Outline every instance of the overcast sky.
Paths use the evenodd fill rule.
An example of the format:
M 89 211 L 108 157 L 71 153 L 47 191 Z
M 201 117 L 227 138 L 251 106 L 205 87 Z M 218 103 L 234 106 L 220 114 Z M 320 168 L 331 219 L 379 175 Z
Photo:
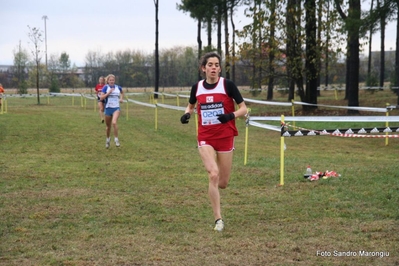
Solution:
M 0 65 L 8 65 L 13 64 L 13 51 L 17 50 L 19 43 L 30 53 L 31 45 L 28 36 L 29 30 L 27 26 L 38 28 L 43 31 L 43 37 L 42 50 L 45 50 L 45 21 L 42 17 L 47 15 L 46 25 L 47 31 L 47 52 L 48 58 L 53 54 L 59 56 L 63 51 L 69 55 L 71 62 L 83 67 L 86 54 L 90 51 L 98 51 L 104 54 L 111 51 L 138 50 L 150 54 L 155 48 L 155 11 L 154 0 L 26 0 L 0 0 Z M 177 46 L 196 46 L 197 23 L 188 15 L 176 9 L 176 4 L 182 0 L 159 0 L 159 49 L 165 49 Z M 391 25 L 386 33 L 386 50 L 395 49 L 395 25 Z M 237 13 L 235 21 L 237 30 L 249 23 L 249 19 L 245 18 L 242 7 Z M 380 50 L 379 35 L 374 35 L 373 40 L 373 50 Z M 216 44 L 216 37 L 213 37 L 214 45 Z M 205 38 L 202 43 L 206 43 Z
M 90 51 L 99 51 L 105 54 L 110 51 L 123 51 L 127 49 L 144 51 L 151 54 L 155 48 L 155 6 L 153 0 L 45 0 L 0 0 L 0 16 L 1 20 L 0 27 L 0 65 L 13 64 L 13 51 L 17 49 L 20 41 L 22 47 L 26 48 L 29 53 L 31 52 L 28 35 L 29 30 L 27 26 L 39 28 L 43 31 L 43 38 L 42 49 L 45 50 L 45 22 L 42 18 L 45 14 L 48 18 L 46 22 L 47 34 L 47 51 L 48 59 L 51 54 L 60 55 L 63 51 L 69 55 L 71 62 L 79 66 L 84 64 L 86 54 Z M 187 14 L 176 9 L 176 4 L 182 2 L 179 0 L 159 0 L 159 49 L 170 48 L 177 46 L 196 46 L 197 23 Z M 237 29 L 244 26 L 240 19 L 246 17 L 242 15 L 237 17 L 236 24 Z M 216 36 L 213 43 L 216 44 Z

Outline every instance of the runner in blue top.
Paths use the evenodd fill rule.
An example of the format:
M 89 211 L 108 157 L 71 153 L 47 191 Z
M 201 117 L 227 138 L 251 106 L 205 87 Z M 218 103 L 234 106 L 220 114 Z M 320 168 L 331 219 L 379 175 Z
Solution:
M 121 87 L 115 84 L 115 77 L 113 74 L 109 74 L 106 79 L 107 85 L 104 86 L 101 92 L 100 100 L 105 100 L 105 110 L 106 134 L 107 138 L 106 139 L 106 148 L 108 149 L 110 146 L 110 140 L 111 122 L 114 129 L 114 136 L 115 144 L 118 148 L 120 145 L 118 137 L 118 128 L 117 123 L 120 113 L 120 105 L 123 101 L 123 92 Z

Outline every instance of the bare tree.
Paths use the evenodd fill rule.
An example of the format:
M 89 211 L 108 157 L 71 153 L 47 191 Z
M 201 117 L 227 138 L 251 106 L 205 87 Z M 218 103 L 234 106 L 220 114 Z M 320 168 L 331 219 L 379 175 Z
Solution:
M 27 87 L 28 87 L 26 79 L 26 72 L 29 60 L 29 55 L 27 51 L 21 47 L 21 42 L 18 47 L 18 50 L 14 51 L 14 65 L 13 70 L 15 75 L 13 79 L 13 80 L 17 86 L 18 90 L 18 93 L 22 94 L 26 94 L 27 92 Z
M 31 41 L 33 45 L 32 52 L 34 58 L 34 62 L 36 67 L 36 78 L 37 98 L 38 104 L 40 104 L 40 100 L 39 81 L 39 77 L 41 57 L 40 43 L 43 42 L 42 38 L 42 34 L 39 28 L 33 27 L 32 29 L 28 24 L 29 33 L 28 31 L 28 36 Z
M 104 60 L 103 56 L 100 51 L 90 51 L 86 54 L 85 59 L 85 75 L 86 85 L 90 86 L 92 88 L 95 86 L 97 81 L 99 77 L 105 75 L 104 70 Z

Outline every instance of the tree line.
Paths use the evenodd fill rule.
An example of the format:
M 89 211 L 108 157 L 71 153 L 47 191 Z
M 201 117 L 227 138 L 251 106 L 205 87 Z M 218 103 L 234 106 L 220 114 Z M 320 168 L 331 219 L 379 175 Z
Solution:
M 25 50 L 20 48 L 14 53 L 13 81 L 21 90 L 29 84 L 26 80 L 34 80 L 43 86 L 55 90 L 60 87 L 94 86 L 99 76 L 111 73 L 117 74 L 119 85 L 127 87 L 153 87 L 158 80 L 160 86 L 191 86 L 199 77 L 198 60 L 204 52 L 217 50 L 223 57 L 223 75 L 241 85 L 246 85 L 252 88 L 265 90 L 267 100 L 273 100 L 273 90 L 277 87 L 288 87 L 287 101 L 292 100 L 297 92 L 303 102 L 316 104 L 320 92 L 317 88 L 323 85 L 327 86 L 333 83 L 345 83 L 345 96 L 349 106 L 359 106 L 359 83 L 364 81 L 369 86 L 378 84 L 382 88 L 385 81 L 390 80 L 393 87 L 399 87 L 399 48 L 396 49 L 394 70 L 386 69 L 385 62 L 384 32 L 387 22 L 397 19 L 399 5 L 397 0 L 371 0 L 369 10 L 362 9 L 361 0 L 278 0 L 182 0 L 175 8 L 190 15 L 197 22 L 197 47 L 175 47 L 152 54 L 129 50 L 111 52 L 106 54 L 90 51 L 86 54 L 83 80 L 76 79 L 77 66 L 70 66 L 68 54 L 52 55 L 46 67 L 40 63 L 40 50 L 32 51 L 34 64 Z M 375 72 L 371 64 L 371 47 L 372 35 L 377 32 L 381 32 L 380 65 Z M 245 15 L 253 21 L 238 31 L 235 27 L 235 13 L 238 6 L 245 6 Z M 360 52 L 366 50 L 368 45 L 368 60 L 366 68 L 361 67 Z M 30 33 L 39 45 L 41 34 L 34 27 Z M 158 78 L 155 73 L 154 64 L 158 60 L 160 69 Z M 206 45 L 202 44 L 202 29 L 206 30 Z M 216 46 L 212 38 L 212 33 L 217 32 Z M 304 106 L 304 109 L 317 108 L 313 106 Z M 386 75 L 390 70 L 392 74 Z
M 375 75 L 371 69 L 371 47 L 372 35 L 377 32 L 381 33 L 380 61 L 379 84 L 382 87 L 386 79 L 385 72 L 385 28 L 388 22 L 394 20 L 398 23 L 399 0 L 371 0 L 369 10 L 362 9 L 362 0 L 209 0 L 198 1 L 194 0 L 181 0 L 177 7 L 198 21 L 198 39 L 199 54 L 202 50 L 202 41 L 200 28 L 205 24 L 207 31 L 208 44 L 205 49 L 212 48 L 211 33 L 215 27 L 217 31 L 217 50 L 222 53 L 222 31 L 224 31 L 224 46 L 226 76 L 234 79 L 235 71 L 234 67 L 237 61 L 245 62 L 252 68 L 251 87 L 265 86 L 267 90 L 267 100 L 273 100 L 273 90 L 276 80 L 283 78 L 289 87 L 288 101 L 294 98 L 295 88 L 299 91 L 299 96 L 303 102 L 317 104 L 318 90 L 323 78 L 326 86 L 331 83 L 330 77 L 333 61 L 343 55 L 346 68 L 345 75 L 346 98 L 349 106 L 359 106 L 360 60 L 360 52 L 364 48 L 362 41 L 368 42 L 369 52 L 369 61 L 366 80 L 368 84 L 373 80 Z M 245 5 L 245 13 L 253 22 L 237 32 L 234 26 L 234 14 L 236 6 Z M 393 77 L 393 85 L 398 88 L 399 66 L 399 35 L 397 31 L 395 70 Z M 235 44 L 235 36 L 244 41 L 238 45 L 236 54 Z M 312 109 L 318 107 L 305 105 L 303 109 Z M 352 110 L 348 112 L 358 112 Z
M 26 93 L 28 88 L 35 88 L 39 68 L 39 79 L 40 88 L 47 88 L 52 92 L 59 92 L 60 88 L 76 88 L 89 87 L 94 88 L 100 76 L 105 76 L 110 73 L 116 74 L 118 83 L 123 87 L 153 87 L 155 75 L 154 66 L 154 55 L 136 51 L 128 50 L 105 53 L 89 51 L 86 55 L 85 65 L 78 67 L 72 64 L 68 54 L 64 52 L 59 55 L 53 54 L 49 56 L 47 68 L 43 63 L 36 67 L 33 61 L 29 61 L 29 54 L 22 49 L 17 52 L 14 57 L 14 65 L 6 72 L 0 72 L 0 82 L 7 88 L 18 88 L 18 93 L 22 94 Z M 196 47 L 175 47 L 161 50 L 160 55 L 160 87 L 188 87 L 195 83 L 199 74 L 198 68 L 197 51 Z M 235 81 L 238 86 L 245 86 L 259 90 L 261 86 L 256 87 L 251 86 L 252 67 L 247 61 L 237 61 L 234 67 L 238 70 L 235 76 Z M 334 84 L 344 84 L 344 62 L 335 61 L 330 74 Z M 282 88 L 287 87 L 284 79 L 276 79 L 275 87 Z

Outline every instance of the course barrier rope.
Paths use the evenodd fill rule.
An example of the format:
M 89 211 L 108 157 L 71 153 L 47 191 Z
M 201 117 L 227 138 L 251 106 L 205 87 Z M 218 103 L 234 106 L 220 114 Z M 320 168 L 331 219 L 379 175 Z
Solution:
M 284 116 L 284 121 L 290 121 L 313 122 L 399 122 L 399 116 L 295 116 L 297 117 L 291 116 Z M 281 121 L 281 116 L 251 116 L 249 120 L 264 121 Z
M 293 101 L 293 104 L 301 105 L 314 106 L 322 107 L 335 108 L 351 110 L 365 111 L 376 112 L 383 112 L 383 113 L 387 112 L 387 108 L 383 108 L 367 107 L 348 106 L 336 106 L 330 105 L 316 104 L 312 104 L 303 102 Z M 393 108 L 392 106 L 389 108 Z
M 399 127 L 389 127 L 388 122 L 399 122 L 399 116 L 387 116 L 315 116 L 297 117 L 293 116 L 287 117 L 283 115 L 279 116 L 272 116 L 268 117 L 264 116 L 250 116 L 250 107 L 246 119 L 246 131 L 244 157 L 244 166 L 247 162 L 248 136 L 248 131 L 249 125 L 280 132 L 280 181 L 279 186 L 284 186 L 284 154 L 286 147 L 284 138 L 289 137 L 327 135 L 339 137 L 358 138 L 385 138 L 386 142 L 388 146 L 387 138 L 399 138 L 399 134 L 390 134 L 388 133 L 399 132 Z M 376 127 L 353 129 L 349 128 L 345 129 L 321 130 L 317 130 L 300 127 L 286 123 L 286 121 L 297 122 L 295 121 L 308 122 L 350 122 L 385 123 L 385 127 Z M 280 122 L 280 126 L 271 125 L 259 122 L 260 121 L 269 121 Z M 367 108 L 368 110 L 372 110 L 378 112 L 387 112 L 387 109 L 379 108 Z M 290 127 L 296 130 L 289 130 Z
M 308 136 L 327 135 L 331 136 L 344 137 L 349 137 L 372 138 L 399 138 L 399 135 L 366 135 L 369 134 L 387 133 L 398 132 L 399 134 L 399 127 L 381 127 L 353 129 L 349 128 L 345 129 L 325 130 L 327 129 L 320 130 L 316 130 L 308 129 L 296 126 L 292 126 L 287 123 L 282 125 L 281 136 L 287 137 Z M 296 128 L 298 130 L 291 131 L 286 129 L 290 127 Z
M 390 134 L 388 133 L 399 132 L 399 127 L 388 127 L 388 122 L 399 122 L 399 116 L 389 116 L 389 112 L 398 107 L 387 104 L 386 108 L 342 106 L 314 104 L 294 101 L 290 103 L 280 102 L 264 101 L 244 98 L 244 101 L 257 104 L 284 106 L 291 106 L 292 110 L 292 116 L 250 116 L 250 108 L 248 108 L 248 113 L 245 121 L 246 125 L 244 166 L 247 162 L 248 136 L 248 127 L 252 126 L 274 131 L 280 132 L 280 150 L 281 154 L 280 165 L 280 186 L 284 185 L 284 151 L 286 146 L 284 142 L 284 137 L 301 136 L 309 136 L 326 135 L 342 137 L 375 138 L 385 138 L 387 143 L 388 138 L 399 138 L 398 134 Z M 187 107 L 180 107 L 179 98 L 188 98 L 191 96 L 184 94 L 177 94 L 152 92 L 150 93 L 125 93 L 125 98 L 126 108 L 128 108 L 128 103 L 132 103 L 143 106 L 150 107 L 155 109 L 155 130 L 157 130 L 158 116 L 158 107 L 180 111 L 184 111 Z M 349 109 L 354 110 L 386 113 L 386 116 L 294 116 L 295 110 L 293 105 L 306 105 L 333 108 Z M 372 122 L 385 123 L 385 127 L 378 127 L 354 129 L 315 130 L 298 127 L 285 122 L 297 122 L 365 122 L 369 123 Z M 94 100 L 94 110 L 96 109 L 97 103 L 97 97 L 92 94 L 72 93 L 51 93 L 38 95 L 41 97 L 47 97 L 48 101 L 50 97 L 63 96 L 68 96 L 72 97 L 72 105 L 74 105 L 74 97 L 80 97 L 82 107 L 86 107 L 86 99 Z M 177 102 L 176 106 L 157 102 L 154 95 L 160 95 L 163 102 L 166 97 L 177 97 Z M 129 99 L 129 95 L 149 95 L 150 103 Z M 22 95 L 17 94 L 13 95 L 7 95 L 7 97 L 36 97 L 36 94 Z M 280 126 L 272 125 L 261 123 L 263 121 L 269 121 L 280 122 Z M 198 132 L 197 117 L 197 113 L 195 116 L 196 121 L 195 125 Z M 297 130 L 288 130 L 289 127 L 295 128 Z M 5 113 L 7 109 L 5 104 Z

